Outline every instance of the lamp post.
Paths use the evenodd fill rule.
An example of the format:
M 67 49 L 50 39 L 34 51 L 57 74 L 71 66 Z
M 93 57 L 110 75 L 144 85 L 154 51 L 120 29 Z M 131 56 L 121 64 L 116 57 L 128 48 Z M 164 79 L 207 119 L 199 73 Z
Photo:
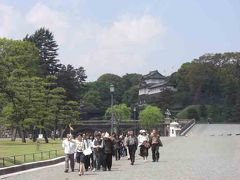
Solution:
M 136 107 L 135 105 L 133 109 L 134 113 L 133 115 L 135 116 L 133 117 L 135 121 L 135 135 L 137 132 L 137 125 L 136 112 Z
M 135 105 L 133 109 L 134 113 L 134 120 L 136 120 L 136 107 Z
M 114 102 L 113 104 L 113 96 L 115 89 L 114 90 L 114 85 L 111 84 L 110 86 L 111 100 L 111 135 L 113 132 L 113 127 L 114 121 L 113 106 Z

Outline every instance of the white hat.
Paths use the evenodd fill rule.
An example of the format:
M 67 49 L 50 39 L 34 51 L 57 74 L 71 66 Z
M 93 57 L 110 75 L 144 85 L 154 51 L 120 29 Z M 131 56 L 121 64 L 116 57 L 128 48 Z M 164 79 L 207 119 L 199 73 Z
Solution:
M 142 130 L 142 133 L 146 133 L 146 131 L 144 130 Z
M 104 136 L 105 138 L 109 138 L 110 136 L 108 132 L 106 132 Z

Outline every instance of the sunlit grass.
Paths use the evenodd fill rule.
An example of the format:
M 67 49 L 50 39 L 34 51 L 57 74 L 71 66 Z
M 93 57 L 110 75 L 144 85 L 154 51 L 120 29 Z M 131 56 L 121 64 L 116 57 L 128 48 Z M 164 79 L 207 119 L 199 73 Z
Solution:
M 41 140 L 38 147 L 36 142 L 32 142 L 31 140 L 27 140 L 27 143 L 23 143 L 19 140 L 14 141 L 6 140 L 0 140 L 0 167 L 4 166 L 3 165 L 3 162 L 2 157 L 5 157 L 4 161 L 5 166 L 13 165 L 14 163 L 14 157 L 12 157 L 6 158 L 6 157 L 11 156 L 15 156 L 15 164 L 20 164 L 26 162 L 38 161 L 42 160 L 51 159 L 63 155 L 63 150 L 61 146 L 61 141 L 59 140 L 55 140 L 57 141 L 50 140 L 48 144 L 45 143 L 44 140 Z M 34 155 L 32 154 L 35 153 Z

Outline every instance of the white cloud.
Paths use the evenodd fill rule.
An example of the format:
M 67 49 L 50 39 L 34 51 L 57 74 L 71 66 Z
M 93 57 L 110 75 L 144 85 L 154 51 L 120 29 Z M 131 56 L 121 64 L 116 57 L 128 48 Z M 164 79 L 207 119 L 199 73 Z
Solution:
M 13 9 L 9 6 L 4 5 L 0 4 L 0 36 L 5 37 L 3 36 L 8 36 L 11 29 L 12 23 L 11 25 L 12 19 Z
M 158 18 L 146 14 L 136 17 L 128 15 L 124 15 L 107 25 L 102 25 L 95 21 L 78 16 L 77 18 L 69 13 L 69 8 L 66 12 L 64 9 L 53 8 L 45 3 L 36 3 L 28 12 L 21 12 L 17 9 L 12 7 L 0 4 L 0 36 L 3 36 L 13 38 L 17 37 L 21 39 L 27 34 L 31 34 L 37 29 L 41 27 L 49 28 L 54 34 L 56 40 L 59 45 L 59 56 L 61 63 L 66 64 L 71 64 L 77 67 L 82 65 L 86 70 L 89 80 L 94 80 L 104 73 L 112 73 L 122 75 L 126 73 L 137 72 L 141 73 L 146 72 L 146 68 L 151 68 L 149 64 L 154 61 L 151 58 L 152 52 L 156 52 L 162 47 L 166 29 Z M 74 7 L 74 11 L 76 11 L 76 7 Z
M 112 26 L 108 29 L 107 29 L 105 33 L 102 34 L 102 41 L 110 45 L 115 44 L 117 44 L 121 46 L 128 45 L 139 45 L 147 43 L 153 39 L 154 38 L 158 37 L 163 32 L 163 28 L 158 19 L 148 15 L 144 15 L 144 16 L 138 18 L 134 18 L 126 17 L 118 21 L 115 21 Z
M 11 6 L 6 5 L 4 4 L 0 4 L 0 37 L 7 37 L 16 38 L 17 34 L 24 28 L 21 25 L 21 18 L 22 18 L 20 13 L 15 9 Z M 16 31 L 17 29 L 17 33 Z
M 102 30 L 94 34 L 96 41 L 95 48 L 88 49 L 88 53 L 83 56 L 80 56 L 79 58 L 86 68 L 89 74 L 98 77 L 100 74 L 108 72 L 117 74 L 121 75 L 130 72 L 135 72 L 137 71 L 142 72 L 148 65 L 151 52 L 157 49 L 160 49 L 162 45 L 162 37 L 165 31 L 165 27 L 161 24 L 159 19 L 148 15 L 144 15 L 140 17 L 125 17 L 113 22 L 110 26 L 106 27 L 102 27 Z M 90 80 L 94 78 L 91 75 Z
M 45 27 L 50 29 L 53 32 L 57 39 L 59 44 L 63 44 L 65 42 L 69 25 L 66 18 L 65 14 L 58 11 L 50 8 L 44 4 L 42 3 L 37 3 L 26 15 L 26 22 L 32 25 L 37 29 L 41 27 Z

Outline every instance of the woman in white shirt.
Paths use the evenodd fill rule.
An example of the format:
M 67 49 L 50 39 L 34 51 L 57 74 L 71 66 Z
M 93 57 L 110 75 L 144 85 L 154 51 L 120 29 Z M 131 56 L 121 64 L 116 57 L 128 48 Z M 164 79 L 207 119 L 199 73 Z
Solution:
M 89 138 L 89 134 L 87 133 L 88 134 L 83 134 L 83 139 L 85 146 L 87 150 L 86 153 L 84 151 L 85 159 L 85 163 L 84 161 L 85 169 L 87 172 L 90 166 L 90 157 L 92 153 L 91 146 L 91 140 Z
M 140 135 L 139 133 L 138 140 L 139 144 L 138 145 L 140 148 L 140 156 L 142 156 L 144 160 L 147 160 L 148 154 L 148 150 L 150 147 L 149 138 L 145 130 L 140 130 Z
M 84 142 L 81 134 L 79 134 L 77 139 L 76 142 L 76 153 L 77 151 L 76 158 L 78 164 L 79 162 L 79 176 L 83 175 L 84 173 L 84 161 L 85 157 L 83 153 L 84 150 L 86 149 L 85 144 Z

